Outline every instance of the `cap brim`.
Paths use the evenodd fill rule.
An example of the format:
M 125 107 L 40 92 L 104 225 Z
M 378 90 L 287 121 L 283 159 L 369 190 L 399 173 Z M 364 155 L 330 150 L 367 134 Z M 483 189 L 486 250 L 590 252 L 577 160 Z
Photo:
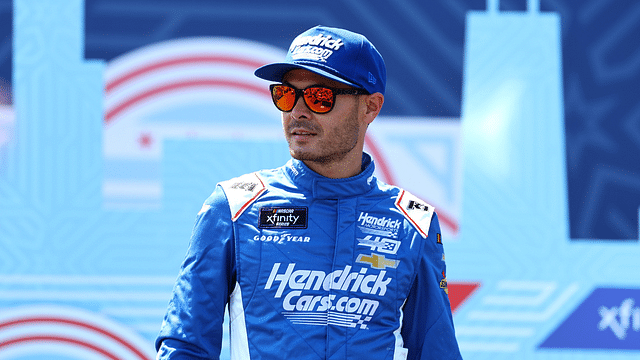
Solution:
M 285 63 L 271 63 L 263 66 L 255 70 L 254 74 L 258 77 L 267 80 L 277 82 L 281 82 L 285 74 L 289 71 L 296 69 L 303 69 L 339 82 L 351 86 L 358 88 L 361 88 L 361 86 L 325 71 L 316 67 L 303 64 Z

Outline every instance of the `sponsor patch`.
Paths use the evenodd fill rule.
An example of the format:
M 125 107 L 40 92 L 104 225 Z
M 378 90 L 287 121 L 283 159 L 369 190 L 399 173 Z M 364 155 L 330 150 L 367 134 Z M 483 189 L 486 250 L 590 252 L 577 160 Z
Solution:
M 410 200 L 407 206 L 407 210 L 421 210 L 429 213 L 430 209 L 429 205 L 415 201 L 416 200 Z
M 444 291 L 448 296 L 448 287 L 447 280 L 444 270 L 442 273 L 443 278 L 440 282 L 440 288 L 444 290 Z
M 275 263 L 263 289 L 272 291 L 274 299 L 282 299 L 282 314 L 294 325 L 329 326 L 338 326 L 352 328 L 369 329 L 368 324 L 376 314 L 381 302 L 375 298 L 383 298 L 393 278 L 387 275 L 385 270 L 376 271 L 363 267 L 359 269 L 355 269 L 348 265 L 328 273 L 324 271 L 312 269 L 296 269 L 296 263 Z M 328 294 L 332 290 L 340 291 L 340 295 L 336 293 Z M 323 290 L 327 295 L 319 294 L 318 290 Z
M 307 229 L 308 215 L 307 217 L 308 207 L 264 207 L 260 209 L 259 220 L 259 227 L 265 229 L 279 228 L 280 229 Z
M 379 236 L 374 237 L 370 235 L 368 235 L 363 238 L 358 238 L 358 245 L 370 247 L 372 251 L 390 254 L 396 254 L 400 246 L 401 242 L 397 240 L 379 237 Z
M 432 217 L 434 213 L 434 207 L 425 203 L 410 193 L 404 190 L 402 190 L 398 196 L 395 205 L 397 209 L 401 211 L 410 223 L 416 228 L 423 238 L 427 238 Z
M 256 182 L 244 182 L 240 181 L 240 182 L 233 183 L 230 187 L 230 188 L 235 189 L 239 189 L 244 190 L 249 192 L 253 192 L 259 184 Z
M 402 224 L 402 221 L 398 219 L 394 219 L 390 217 L 381 216 L 381 217 L 372 215 L 366 212 L 361 212 L 357 222 L 359 230 L 366 234 L 395 238 L 398 236 L 398 232 Z
M 255 235 L 253 239 L 255 241 L 265 242 L 269 243 L 278 244 L 283 244 L 289 242 L 300 242 L 307 243 L 311 241 L 311 237 L 302 235 L 294 235 L 287 233 L 277 234 L 268 235 L 264 234 L 260 235 Z
M 388 267 L 393 268 L 397 268 L 400 261 L 398 260 L 394 260 L 386 259 L 384 255 L 372 254 L 368 255 L 360 254 L 355 262 L 366 264 L 370 266 L 375 269 L 385 269 Z
M 228 199 L 231 213 L 231 218 L 234 222 L 243 214 L 245 210 L 249 208 L 253 202 L 261 196 L 267 189 L 257 173 L 250 173 L 237 178 L 221 182 L 220 185 L 223 189 Z

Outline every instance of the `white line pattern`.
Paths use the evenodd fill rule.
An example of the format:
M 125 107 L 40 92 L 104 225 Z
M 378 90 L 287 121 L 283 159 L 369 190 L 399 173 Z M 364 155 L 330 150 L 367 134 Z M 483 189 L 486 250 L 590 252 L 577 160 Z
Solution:
M 492 293 L 479 300 L 480 306 L 467 314 L 461 323 L 456 329 L 460 350 L 468 352 L 493 353 L 514 353 L 520 351 L 525 341 L 536 335 L 536 324 L 548 321 L 579 291 L 579 286 L 576 282 L 562 288 L 562 291 L 558 291 L 559 285 L 554 282 L 532 281 L 517 281 L 505 280 L 498 283 Z

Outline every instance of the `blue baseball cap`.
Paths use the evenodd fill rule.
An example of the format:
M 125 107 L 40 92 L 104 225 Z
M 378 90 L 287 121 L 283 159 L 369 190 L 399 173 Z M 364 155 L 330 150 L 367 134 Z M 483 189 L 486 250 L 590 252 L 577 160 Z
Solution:
M 304 69 L 320 75 L 354 87 L 364 89 L 372 94 L 378 92 L 384 94 L 386 83 L 386 69 L 383 58 L 371 42 L 364 36 L 344 29 L 316 26 L 304 32 L 296 37 L 291 44 L 284 62 L 268 64 L 257 69 L 254 73 L 257 77 L 270 81 L 281 82 L 286 72 L 295 69 Z

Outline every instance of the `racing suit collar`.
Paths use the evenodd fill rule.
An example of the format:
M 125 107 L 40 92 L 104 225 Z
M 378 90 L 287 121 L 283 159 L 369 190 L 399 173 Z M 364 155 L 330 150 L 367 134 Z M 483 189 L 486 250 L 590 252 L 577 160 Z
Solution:
M 369 154 L 363 152 L 362 166 L 362 170 L 358 175 L 348 178 L 334 179 L 325 177 L 315 172 L 305 165 L 302 161 L 294 159 L 289 160 L 285 167 L 285 172 L 294 184 L 300 188 L 312 193 L 314 198 L 323 199 L 334 199 L 360 195 L 366 193 L 375 187 L 376 183 L 374 174 L 375 166 Z

